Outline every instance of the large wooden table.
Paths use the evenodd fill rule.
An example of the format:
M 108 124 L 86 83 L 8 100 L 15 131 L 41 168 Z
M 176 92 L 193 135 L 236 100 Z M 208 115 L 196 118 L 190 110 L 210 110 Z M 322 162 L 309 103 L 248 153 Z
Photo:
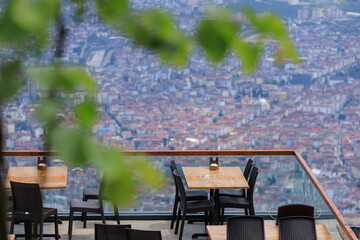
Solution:
M 226 225 L 209 225 L 206 227 L 210 240 L 226 240 L 227 236 Z M 265 225 L 265 239 L 268 240 L 277 240 L 279 239 L 278 226 L 274 225 Z M 326 226 L 324 225 L 316 225 L 317 239 L 320 240 L 330 240 L 332 239 L 330 234 Z
M 217 224 L 219 223 L 219 206 L 218 199 L 219 189 L 248 189 L 249 186 L 240 168 L 241 167 L 224 167 L 220 166 L 218 170 L 210 170 L 208 166 L 204 167 L 182 167 L 182 169 L 187 186 L 190 189 L 209 189 L 212 196 L 214 196 L 215 203 L 216 209 L 214 219 L 214 223 Z M 213 193 L 214 189 L 216 191 Z
M 10 189 L 10 181 L 13 181 L 29 183 L 40 183 L 40 188 L 45 189 L 55 189 L 66 188 L 67 182 L 67 166 L 58 166 L 48 167 L 44 170 L 38 170 L 36 166 L 32 167 L 9 167 L 7 176 L 5 184 L 5 188 Z

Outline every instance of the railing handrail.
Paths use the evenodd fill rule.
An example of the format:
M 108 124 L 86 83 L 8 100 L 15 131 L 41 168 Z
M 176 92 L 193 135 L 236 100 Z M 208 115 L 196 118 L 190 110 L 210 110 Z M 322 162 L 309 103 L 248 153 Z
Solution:
M 284 156 L 294 156 L 308 176 L 319 193 L 335 217 L 349 239 L 355 240 L 359 239 L 357 237 L 345 221 L 342 215 L 330 198 L 323 187 L 315 176 L 306 162 L 298 152 L 294 150 L 167 150 L 152 150 L 148 151 L 144 150 L 142 151 L 120 151 L 126 156 L 146 155 L 151 156 L 202 156 L 221 155 L 225 156 L 238 155 L 270 156 L 280 155 Z M 16 151 L 2 151 L 3 156 L 51 156 L 56 155 L 56 151 L 39 150 L 37 151 L 20 150 Z

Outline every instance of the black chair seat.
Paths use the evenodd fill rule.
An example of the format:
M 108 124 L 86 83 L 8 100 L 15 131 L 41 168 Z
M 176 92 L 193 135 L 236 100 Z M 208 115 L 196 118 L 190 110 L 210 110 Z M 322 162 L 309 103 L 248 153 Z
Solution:
M 100 209 L 100 202 L 97 200 L 82 201 L 80 200 L 71 200 L 70 207 L 75 211 L 82 211 L 82 209 L 88 210 L 90 211 L 94 211 L 96 209 Z
M 207 199 L 208 197 L 208 191 L 204 190 L 187 190 L 186 193 L 186 200 L 189 201 L 196 200 L 200 200 Z
M 191 213 L 193 212 L 197 212 L 210 211 L 208 210 L 215 207 L 215 206 L 214 202 L 210 200 L 198 200 L 196 201 L 191 201 L 187 202 L 187 212 Z
M 90 199 L 98 199 L 99 197 L 99 190 L 96 188 L 84 188 L 83 193 L 83 200 L 86 201 Z
M 243 189 L 220 189 L 219 192 L 219 196 L 227 196 L 244 197 L 245 195 L 245 193 Z
M 219 202 L 221 206 L 227 208 L 232 208 L 230 207 L 234 206 L 234 208 L 244 208 L 244 206 L 249 206 L 249 205 L 251 202 L 251 200 L 246 198 L 231 197 L 223 196 L 219 198 Z

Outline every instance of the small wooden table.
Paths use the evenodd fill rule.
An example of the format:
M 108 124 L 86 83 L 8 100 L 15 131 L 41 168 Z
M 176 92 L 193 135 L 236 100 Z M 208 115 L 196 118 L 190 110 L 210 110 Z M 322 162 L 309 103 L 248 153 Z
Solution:
M 227 231 L 226 225 L 209 225 L 206 227 L 210 240 L 226 240 L 227 238 Z M 278 226 L 274 225 L 266 225 L 264 226 L 265 230 L 265 239 L 268 240 L 277 240 L 279 239 Z M 316 229 L 317 235 L 318 240 L 330 240 L 332 239 L 330 234 L 326 226 L 327 225 L 316 225 Z
M 215 203 L 216 209 L 214 219 L 215 224 L 219 224 L 219 205 L 218 201 L 219 189 L 234 189 L 232 188 L 241 189 L 248 189 L 249 186 L 240 168 L 241 167 L 224 167 L 220 166 L 218 170 L 210 170 L 208 166 L 206 167 L 182 167 L 183 172 L 186 182 L 188 189 L 210 189 L 211 193 L 214 196 Z M 214 189 L 215 191 L 214 195 L 213 193 Z
M 29 183 L 40 183 L 40 188 L 45 189 L 55 189 L 66 188 L 67 182 L 67 166 L 58 166 L 48 167 L 44 170 L 39 170 L 35 167 L 9 167 L 7 176 L 5 184 L 5 188 L 10 189 L 10 181 L 13 181 Z

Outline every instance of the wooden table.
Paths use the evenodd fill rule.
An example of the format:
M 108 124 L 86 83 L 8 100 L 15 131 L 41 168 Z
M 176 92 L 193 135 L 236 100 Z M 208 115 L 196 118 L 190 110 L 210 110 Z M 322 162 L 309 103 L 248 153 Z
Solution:
M 214 197 L 216 209 L 214 219 L 215 224 L 219 224 L 219 205 L 218 201 L 219 189 L 248 189 L 249 186 L 240 168 L 241 167 L 224 167 L 220 166 L 218 170 L 210 170 L 208 166 L 206 167 L 182 167 L 182 169 L 187 186 L 190 189 L 210 189 L 211 193 Z M 214 189 L 215 193 L 213 194 Z
M 67 182 L 67 166 L 58 166 L 48 167 L 44 170 L 38 170 L 36 166 L 32 167 L 9 167 L 7 176 L 5 184 L 5 188 L 10 189 L 10 181 L 13 181 L 29 183 L 40 183 L 40 188 L 45 189 L 55 189 L 66 188 Z
M 210 240 L 226 240 L 227 236 L 226 225 L 209 225 L 206 227 Z M 265 239 L 268 240 L 277 240 L 279 239 L 278 226 L 274 225 L 266 225 L 264 226 L 265 230 Z M 332 239 L 330 234 L 326 226 L 327 225 L 316 225 L 316 229 L 317 235 L 318 240 L 330 240 Z

